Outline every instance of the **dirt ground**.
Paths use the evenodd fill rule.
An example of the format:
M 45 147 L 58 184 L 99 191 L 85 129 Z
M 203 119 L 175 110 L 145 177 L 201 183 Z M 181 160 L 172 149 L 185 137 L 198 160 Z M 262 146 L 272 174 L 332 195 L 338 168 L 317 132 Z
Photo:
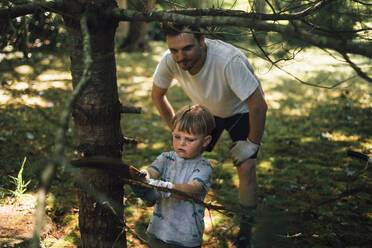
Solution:
M 33 234 L 34 219 L 33 210 L 28 209 L 21 206 L 23 205 L 7 205 L 5 206 L 0 206 L 0 247 L 23 247 L 23 244 L 28 240 L 32 238 Z M 47 224 L 44 229 L 43 235 L 47 235 L 53 232 L 54 228 L 51 221 L 47 220 Z

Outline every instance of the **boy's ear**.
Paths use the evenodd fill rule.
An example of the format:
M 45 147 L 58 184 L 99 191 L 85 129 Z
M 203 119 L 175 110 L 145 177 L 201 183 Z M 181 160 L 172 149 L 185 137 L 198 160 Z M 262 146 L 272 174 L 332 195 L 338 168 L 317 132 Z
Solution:
M 212 137 L 213 136 L 209 135 L 204 137 L 203 146 L 205 148 L 208 146 L 212 139 Z

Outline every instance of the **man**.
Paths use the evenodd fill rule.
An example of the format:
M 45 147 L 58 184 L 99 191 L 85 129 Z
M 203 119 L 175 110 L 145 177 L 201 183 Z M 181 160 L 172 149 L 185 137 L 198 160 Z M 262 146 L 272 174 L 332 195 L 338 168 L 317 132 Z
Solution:
M 211 151 L 223 130 L 227 130 L 234 144 L 231 150 L 232 158 L 239 177 L 239 201 L 243 210 L 239 233 L 234 246 L 241 248 L 251 247 L 250 243 L 252 216 L 257 205 L 256 194 L 257 187 L 256 176 L 256 159 L 264 129 L 267 109 L 267 105 L 259 81 L 255 75 L 252 68 L 244 54 L 233 46 L 224 42 L 205 38 L 196 27 L 166 23 L 162 25 L 169 50 L 164 54 L 155 71 L 152 92 L 152 99 L 161 116 L 171 129 L 171 120 L 174 115 L 174 111 L 166 96 L 172 80 L 175 78 L 192 101 L 206 107 L 215 116 L 216 127 L 212 135 L 212 142 L 206 151 Z

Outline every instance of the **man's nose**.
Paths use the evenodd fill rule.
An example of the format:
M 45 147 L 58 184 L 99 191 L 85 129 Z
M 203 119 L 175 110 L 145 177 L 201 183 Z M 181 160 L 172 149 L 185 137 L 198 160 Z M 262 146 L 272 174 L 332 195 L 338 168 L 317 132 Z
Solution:
M 181 61 L 184 60 L 184 56 L 185 58 L 184 53 L 183 51 L 179 51 L 177 54 L 177 61 Z

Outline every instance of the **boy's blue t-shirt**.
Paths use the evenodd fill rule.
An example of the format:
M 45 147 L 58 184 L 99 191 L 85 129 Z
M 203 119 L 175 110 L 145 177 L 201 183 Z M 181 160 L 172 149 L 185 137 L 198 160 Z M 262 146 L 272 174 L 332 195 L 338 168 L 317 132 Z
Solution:
M 147 230 L 148 234 L 167 243 L 191 247 L 200 246 L 202 242 L 202 237 L 204 229 L 204 207 L 189 200 L 182 200 L 171 198 L 163 198 L 156 203 L 154 208 L 153 215 Z M 174 184 L 185 184 L 193 180 L 199 182 L 203 187 L 205 191 L 199 199 L 203 201 L 212 183 L 212 168 L 210 164 L 206 159 L 202 157 L 190 160 L 179 157 L 175 151 L 162 153 L 149 167 L 158 171 L 161 176 L 161 180 L 170 182 Z

